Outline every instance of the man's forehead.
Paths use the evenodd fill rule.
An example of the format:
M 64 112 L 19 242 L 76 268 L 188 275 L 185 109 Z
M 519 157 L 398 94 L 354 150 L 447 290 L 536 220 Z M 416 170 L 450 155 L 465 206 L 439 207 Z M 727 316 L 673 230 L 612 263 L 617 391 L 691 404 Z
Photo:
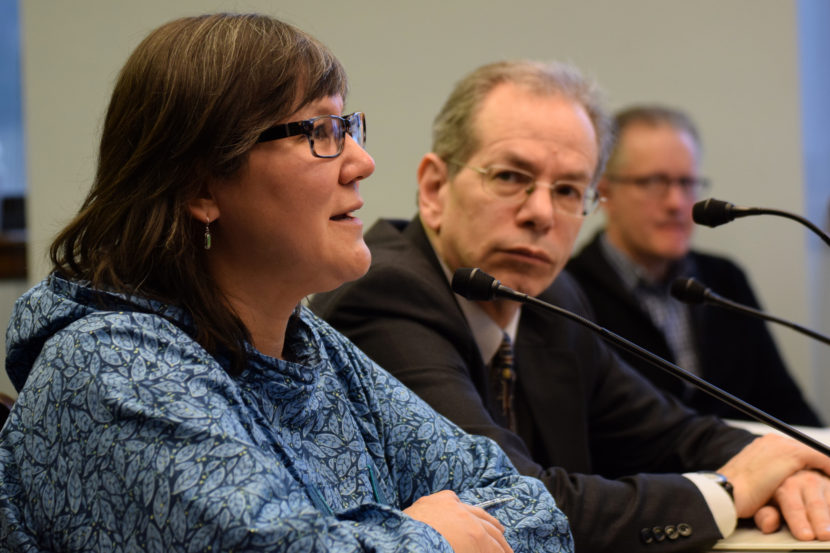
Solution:
M 551 128 L 555 127 L 557 122 L 568 115 L 579 114 L 585 114 L 586 119 L 590 122 L 585 109 L 579 102 L 559 93 L 538 93 L 507 83 L 495 87 L 485 96 L 474 115 L 474 120 L 478 126 L 517 127 L 530 121 L 536 121 L 548 123 Z M 543 114 L 550 115 L 556 112 L 552 120 L 543 118 Z
M 666 160 L 676 157 L 679 152 L 692 156 L 695 165 L 699 162 L 700 150 L 695 139 L 687 130 L 673 126 L 667 123 L 655 124 L 634 123 L 624 129 L 620 134 L 617 147 L 620 153 L 620 160 L 624 163 L 631 163 Z
M 598 152 L 594 136 L 583 128 L 568 125 L 560 127 L 552 121 L 547 121 L 542 125 L 527 127 L 508 126 L 502 129 L 494 128 L 483 128 L 477 137 L 477 148 L 471 157 L 482 163 L 504 163 L 522 168 L 538 170 L 548 162 L 555 161 L 577 166 L 585 166 L 579 172 L 585 173 L 590 177 L 596 168 Z
M 496 145 L 497 141 L 524 140 L 565 144 L 585 141 L 591 143 L 597 150 L 597 136 L 593 123 L 585 108 L 578 102 L 561 94 L 539 94 L 513 86 L 501 85 L 490 91 L 473 117 L 473 129 L 477 143 L 483 148 L 489 145 Z

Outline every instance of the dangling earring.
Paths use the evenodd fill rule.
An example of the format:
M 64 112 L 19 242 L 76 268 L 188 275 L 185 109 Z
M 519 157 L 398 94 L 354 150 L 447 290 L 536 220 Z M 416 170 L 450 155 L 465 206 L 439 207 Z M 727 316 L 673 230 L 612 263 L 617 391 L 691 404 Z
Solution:
M 210 232 L 209 224 L 211 223 L 209 217 L 206 221 L 204 235 L 204 250 L 210 250 L 212 245 L 212 236 Z

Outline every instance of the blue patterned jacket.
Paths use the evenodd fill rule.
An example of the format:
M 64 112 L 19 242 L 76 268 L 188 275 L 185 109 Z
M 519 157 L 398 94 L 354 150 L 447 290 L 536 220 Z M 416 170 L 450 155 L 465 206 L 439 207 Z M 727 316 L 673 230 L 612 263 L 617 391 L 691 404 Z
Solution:
M 436 413 L 338 333 L 301 307 L 292 319 L 285 339 L 289 362 L 267 357 L 250 347 L 248 367 L 238 378 L 227 375 L 228 360 L 209 355 L 192 337 L 189 319 L 175 308 L 133 298 L 129 301 L 110 295 L 103 309 L 99 292 L 52 275 L 18 300 L 7 334 L 7 370 L 20 395 L 0 436 L 0 551 L 452 551 L 438 532 L 400 511 L 422 496 L 449 488 L 469 504 L 507 494 L 517 499 L 489 509 L 507 528 L 505 536 L 516 552 L 573 551 L 567 520 L 539 481 L 518 475 L 501 450 L 489 439 L 468 435 Z

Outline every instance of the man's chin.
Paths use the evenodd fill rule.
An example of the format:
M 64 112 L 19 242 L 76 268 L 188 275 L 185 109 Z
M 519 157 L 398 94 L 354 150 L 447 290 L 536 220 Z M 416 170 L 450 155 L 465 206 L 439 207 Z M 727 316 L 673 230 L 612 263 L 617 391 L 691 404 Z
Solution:
M 655 236 L 655 240 L 651 244 L 652 252 L 666 259 L 672 258 L 677 259 L 686 255 L 691 247 L 691 238 L 689 234 L 685 233 L 674 233 L 662 236 Z
M 657 253 L 656 257 L 664 261 L 671 262 L 675 262 L 680 260 L 688 254 L 689 250 L 688 244 L 673 246 L 664 248 Z
M 496 274 L 490 273 L 504 285 L 514 290 L 534 297 L 539 295 L 553 283 L 559 271 L 554 274 L 536 275 L 525 273 L 515 273 L 517 272 L 502 273 L 502 277 L 498 276 L 498 271 Z

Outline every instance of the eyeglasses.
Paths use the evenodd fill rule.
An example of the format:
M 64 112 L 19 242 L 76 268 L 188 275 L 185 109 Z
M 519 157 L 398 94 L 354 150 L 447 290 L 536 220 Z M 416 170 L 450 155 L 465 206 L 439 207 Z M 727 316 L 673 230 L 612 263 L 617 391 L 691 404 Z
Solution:
M 667 194 L 671 185 L 676 183 L 687 197 L 696 197 L 709 187 L 709 180 L 702 177 L 682 177 L 674 178 L 662 173 L 655 174 L 636 177 L 632 176 L 604 175 L 606 179 L 612 182 L 617 182 L 625 184 L 632 184 L 636 186 L 649 196 L 657 198 L 665 197 Z
M 323 115 L 301 121 L 276 125 L 261 133 L 257 142 L 264 142 L 299 135 L 305 135 L 310 145 L 312 155 L 321 158 L 335 158 L 342 153 L 347 132 L 360 147 L 364 147 L 366 139 L 366 126 L 364 113 L 356 112 L 342 117 L 334 115 Z
M 520 204 L 539 187 L 546 187 L 550 192 L 552 204 L 558 210 L 569 215 L 585 216 L 593 212 L 600 200 L 599 196 L 593 188 L 579 183 L 563 181 L 552 184 L 538 181 L 535 176 L 522 170 L 507 166 L 495 165 L 485 168 L 466 165 L 456 161 L 450 162 L 463 168 L 467 168 L 481 175 L 483 188 L 489 193 L 497 197 Z

